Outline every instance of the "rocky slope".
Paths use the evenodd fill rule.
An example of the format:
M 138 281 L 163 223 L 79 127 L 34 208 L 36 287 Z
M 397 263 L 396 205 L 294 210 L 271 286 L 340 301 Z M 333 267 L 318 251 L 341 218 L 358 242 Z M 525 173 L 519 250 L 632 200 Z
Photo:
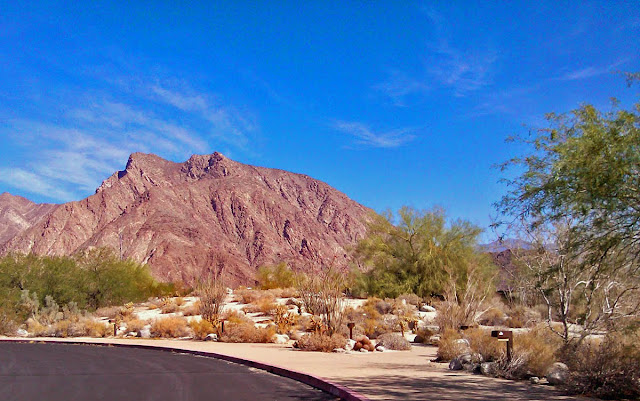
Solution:
M 313 269 L 324 263 L 346 264 L 346 249 L 364 236 L 370 210 L 326 184 L 307 176 L 274 169 L 256 167 L 235 162 L 218 153 L 193 156 L 185 163 L 174 163 L 154 155 L 136 153 L 131 155 L 125 169 L 115 173 L 101 184 L 95 194 L 83 200 L 59 205 L 40 221 L 12 238 L 0 247 L 0 254 L 12 250 L 42 254 L 69 254 L 93 246 L 105 246 L 113 248 L 124 256 L 150 265 L 155 276 L 164 280 L 182 280 L 190 282 L 215 266 L 223 265 L 230 284 L 251 283 L 258 266 L 286 261 L 296 269 Z
M 49 204 L 37 204 L 32 202 L 25 198 L 7 193 L 2 193 L 0 196 L 0 246 L 1 246 L 19 233 L 31 227 L 44 216 L 54 209 L 57 205 Z

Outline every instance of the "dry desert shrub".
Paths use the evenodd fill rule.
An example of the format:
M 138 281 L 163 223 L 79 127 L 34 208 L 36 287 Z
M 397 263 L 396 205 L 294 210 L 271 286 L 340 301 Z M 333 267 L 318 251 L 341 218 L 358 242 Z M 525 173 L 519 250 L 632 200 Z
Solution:
M 258 299 L 252 303 L 242 308 L 243 311 L 247 313 L 261 313 L 265 315 L 272 314 L 275 310 L 277 305 L 274 301 L 275 298 L 266 297 Z
M 271 326 L 264 328 L 257 327 L 252 323 L 242 323 L 238 324 L 225 324 L 225 328 L 220 339 L 222 342 L 237 343 L 268 343 L 272 342 L 276 332 L 275 327 Z
M 163 303 L 161 309 L 161 313 L 164 314 L 174 313 L 178 311 L 179 307 L 172 298 L 168 298 L 163 301 Z
M 560 338 L 554 334 L 545 326 L 537 326 L 526 332 L 516 334 L 514 338 L 512 359 L 510 363 L 503 357 L 498 360 L 497 369 L 497 375 L 503 377 L 513 379 L 521 379 L 530 376 L 536 376 L 541 377 L 545 376 L 548 370 L 557 360 L 557 354 L 562 345 Z
M 377 340 L 377 344 L 383 346 L 387 349 L 392 350 L 410 350 L 411 346 L 410 342 L 405 338 L 396 333 L 386 333 L 379 336 Z
M 482 325 L 489 326 L 501 326 L 505 325 L 507 317 L 503 311 L 495 307 L 492 307 L 485 311 L 481 315 L 478 319 L 478 323 Z
M 346 338 L 339 334 L 334 334 L 332 337 L 325 334 L 315 333 L 310 333 L 302 336 L 296 343 L 298 348 L 304 351 L 312 351 L 331 352 L 335 349 L 340 348 L 344 348 L 346 344 Z
M 468 349 L 465 343 L 460 341 L 462 339 L 462 335 L 458 331 L 451 329 L 445 329 L 440 338 L 438 344 L 437 359 L 443 361 L 449 361 L 467 351 Z
M 137 319 L 133 318 L 131 319 L 125 320 L 125 324 L 127 328 L 128 331 L 133 332 L 138 332 L 142 330 L 147 324 L 148 322 L 145 320 Z
M 27 331 L 28 331 L 31 336 L 38 337 L 47 336 L 48 334 L 48 327 L 43 325 L 36 320 L 32 318 L 29 318 L 26 322 Z
M 245 304 L 251 304 L 256 302 L 261 299 L 268 299 L 274 302 L 276 297 L 271 292 L 264 290 L 249 289 L 243 288 L 238 288 L 234 293 L 235 299 L 239 302 Z
M 276 328 L 278 334 L 286 334 L 291 332 L 295 326 L 298 318 L 298 316 L 294 314 L 289 312 L 287 307 L 284 305 L 277 305 L 273 313 L 274 315 L 274 321 Z
M 183 316 L 195 316 L 200 314 L 201 307 L 201 303 L 200 300 L 196 300 L 194 303 L 189 306 L 185 307 L 182 312 Z
M 605 399 L 640 399 L 640 333 L 622 335 L 617 333 L 607 335 L 603 341 L 586 341 L 576 347 L 565 350 L 563 359 L 570 369 L 570 374 L 567 387 L 570 393 L 587 395 Z
M 171 338 L 184 337 L 189 335 L 187 320 L 182 317 L 173 316 L 155 320 L 151 325 L 150 331 L 152 337 Z
M 203 319 L 195 320 L 195 319 L 189 322 L 189 326 L 194 334 L 194 338 L 198 340 L 204 340 L 209 334 L 217 332 L 211 323 Z
M 120 311 L 121 308 L 116 306 L 108 306 L 110 307 L 106 307 L 98 308 L 93 314 L 98 317 L 105 317 L 109 319 L 114 319 L 115 317 L 119 315 Z
M 174 299 L 174 303 L 179 307 L 183 306 L 185 303 L 186 302 L 183 297 L 177 297 Z
M 50 335 L 63 338 L 77 336 L 78 334 L 74 325 L 70 320 L 62 320 L 52 324 L 50 328 Z
M 417 343 L 429 344 L 430 342 L 430 338 L 436 334 L 436 332 L 426 327 L 422 327 L 415 330 L 416 338 L 415 336 L 414 342 Z
M 421 306 L 419 305 L 423 302 L 422 298 L 415 294 L 411 293 L 412 294 L 403 294 L 397 297 L 396 300 L 401 301 L 405 300 L 406 304 L 417 306 Z
M 246 316 L 246 314 L 242 312 L 234 310 L 230 310 L 224 312 L 221 316 L 227 323 L 232 324 L 236 324 L 249 323 L 253 324 L 253 320 Z
M 88 319 L 82 319 L 75 323 L 74 334 L 80 336 L 92 337 L 97 338 L 107 337 L 112 331 L 110 327 L 102 322 L 87 318 Z
M 478 328 L 471 328 L 463 332 L 463 337 L 469 342 L 471 350 L 475 353 L 480 355 L 484 361 L 495 361 L 501 358 L 506 351 L 504 343 L 497 341 L 497 339 L 491 336 L 491 331 Z
M 511 328 L 531 327 L 542 321 L 541 316 L 538 311 L 534 309 L 530 309 L 522 305 L 518 305 L 511 308 L 508 312 L 509 317 L 506 321 L 506 325 Z

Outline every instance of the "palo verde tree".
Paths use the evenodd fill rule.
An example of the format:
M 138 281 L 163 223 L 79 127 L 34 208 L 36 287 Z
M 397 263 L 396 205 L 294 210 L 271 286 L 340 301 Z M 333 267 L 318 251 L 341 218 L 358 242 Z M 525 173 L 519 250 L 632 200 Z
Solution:
M 477 245 L 481 229 L 464 220 L 447 220 L 444 210 L 437 208 L 427 211 L 421 211 L 408 207 L 401 207 L 396 217 L 390 212 L 374 216 L 368 228 L 368 236 L 359 242 L 354 253 L 355 259 L 365 273 L 357 275 L 356 282 L 367 294 L 388 297 L 395 297 L 404 293 L 414 293 L 420 296 L 442 295 L 448 292 L 463 294 L 469 280 L 469 273 L 473 270 L 475 277 L 481 277 L 485 287 L 491 287 L 491 274 L 494 266 L 487 257 L 478 252 Z M 452 280 L 455 285 L 450 289 Z
M 575 322 L 587 327 L 605 327 L 637 317 L 640 312 L 640 103 L 627 110 L 621 109 L 615 100 L 611 111 L 603 112 L 590 105 L 584 105 L 566 114 L 551 114 L 547 115 L 548 127 L 531 131 L 528 137 L 512 137 L 527 149 L 522 157 L 513 158 L 504 164 L 501 168 L 518 167 L 522 172 L 516 178 L 505 180 L 511 189 L 498 204 L 499 210 L 509 218 L 509 223 L 536 237 L 537 233 L 544 232 L 547 243 L 538 247 L 541 254 L 551 251 L 559 255 L 538 274 L 540 289 L 544 294 L 572 295 L 563 307 L 578 307 Z M 571 313 L 565 310 L 564 317 L 570 319 Z M 634 74 L 628 74 L 628 78 L 633 81 Z

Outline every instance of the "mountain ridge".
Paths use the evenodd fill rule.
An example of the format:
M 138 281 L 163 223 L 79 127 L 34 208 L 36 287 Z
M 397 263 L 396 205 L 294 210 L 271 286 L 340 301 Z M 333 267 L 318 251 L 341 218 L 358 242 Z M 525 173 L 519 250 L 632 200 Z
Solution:
M 0 245 L 0 254 L 15 251 L 54 255 L 67 255 L 93 246 L 108 246 L 139 262 L 149 264 L 155 276 L 163 280 L 180 280 L 192 282 L 214 266 L 224 266 L 230 283 L 251 285 L 257 266 L 285 261 L 297 269 L 310 270 L 328 262 L 346 266 L 346 250 L 364 236 L 371 211 L 325 183 L 302 174 L 238 163 L 216 152 L 209 155 L 194 155 L 182 163 L 171 162 L 153 154 L 133 153 L 123 170 L 115 172 L 101 183 L 93 195 L 81 200 L 54 206 L 45 216 Z

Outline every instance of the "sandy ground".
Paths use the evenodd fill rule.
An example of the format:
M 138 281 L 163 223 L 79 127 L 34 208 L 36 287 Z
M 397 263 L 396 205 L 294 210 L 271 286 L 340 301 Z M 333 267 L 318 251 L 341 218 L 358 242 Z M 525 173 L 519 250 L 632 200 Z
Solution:
M 446 364 L 429 362 L 435 357 L 437 348 L 429 346 L 413 346 L 411 351 L 399 351 L 345 354 L 306 352 L 295 350 L 287 345 L 265 344 L 238 344 L 173 340 L 112 339 L 73 338 L 68 341 L 79 341 L 107 343 L 122 343 L 161 346 L 220 353 L 280 366 L 322 377 L 350 388 L 374 400 L 555 400 L 586 400 L 587 398 L 563 396 L 552 387 L 490 378 L 482 376 L 449 371 Z

